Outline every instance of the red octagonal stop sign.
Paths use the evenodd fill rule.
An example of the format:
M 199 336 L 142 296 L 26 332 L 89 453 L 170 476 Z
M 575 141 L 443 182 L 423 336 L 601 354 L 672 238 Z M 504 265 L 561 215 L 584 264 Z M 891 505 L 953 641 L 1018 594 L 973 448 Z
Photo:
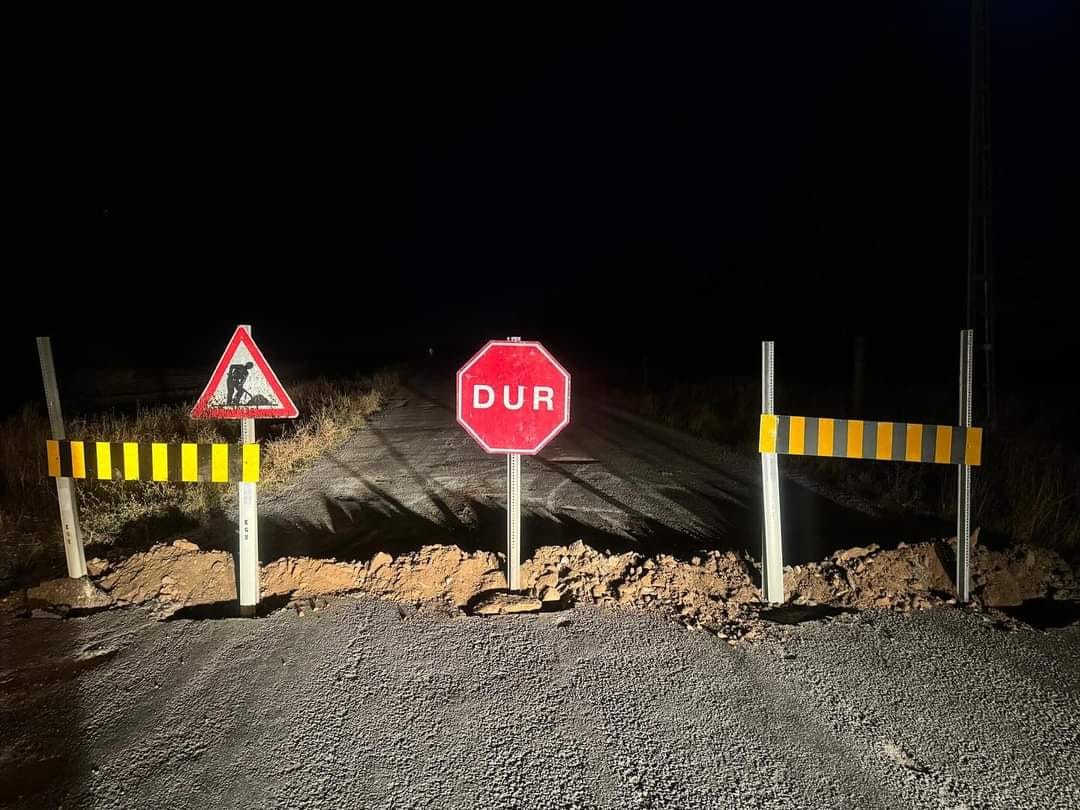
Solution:
M 536 454 L 568 424 L 570 419 L 570 375 L 538 341 L 490 341 L 457 372 L 457 420 L 487 453 Z

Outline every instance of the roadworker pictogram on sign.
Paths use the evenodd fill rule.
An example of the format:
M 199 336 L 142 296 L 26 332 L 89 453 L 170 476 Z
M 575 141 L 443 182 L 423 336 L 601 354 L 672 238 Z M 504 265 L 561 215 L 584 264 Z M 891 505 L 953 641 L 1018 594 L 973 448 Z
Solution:
M 296 418 L 297 409 L 247 330 L 242 326 L 237 328 L 213 372 L 209 383 L 197 402 L 191 414 L 192 418 L 243 419 L 274 418 Z

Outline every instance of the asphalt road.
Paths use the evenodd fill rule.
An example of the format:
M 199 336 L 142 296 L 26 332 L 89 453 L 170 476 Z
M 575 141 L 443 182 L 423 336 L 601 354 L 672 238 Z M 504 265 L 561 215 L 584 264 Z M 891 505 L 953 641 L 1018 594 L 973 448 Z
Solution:
M 910 616 L 869 613 L 775 630 L 760 643 L 734 648 L 708 634 L 686 630 L 656 613 L 608 612 L 592 607 L 528 616 L 457 618 L 408 610 L 362 597 L 341 597 L 315 615 L 282 610 L 260 620 L 150 621 L 141 610 L 113 611 L 68 621 L 20 620 L 0 625 L 4 661 L 0 678 L 0 801 L 19 807 L 560 808 L 898 808 L 1074 808 L 1080 805 L 1080 629 L 1004 632 L 974 613 L 951 609 Z
M 505 457 L 486 455 L 455 421 L 452 374 L 414 378 L 366 429 L 355 434 L 275 497 L 260 500 L 260 541 L 264 559 L 305 555 L 365 558 L 380 550 L 413 550 L 428 542 L 455 543 L 468 549 L 505 550 Z M 688 557 L 700 548 L 760 550 L 760 463 L 757 456 L 728 449 L 575 395 L 571 425 L 537 457 L 523 459 L 524 555 L 533 547 L 585 541 L 598 549 L 660 551 Z M 926 540 L 938 528 L 943 535 L 949 528 L 911 522 L 901 525 L 875 518 L 870 507 L 818 492 L 809 482 L 787 479 L 781 484 L 787 565 L 822 559 L 838 547 Z

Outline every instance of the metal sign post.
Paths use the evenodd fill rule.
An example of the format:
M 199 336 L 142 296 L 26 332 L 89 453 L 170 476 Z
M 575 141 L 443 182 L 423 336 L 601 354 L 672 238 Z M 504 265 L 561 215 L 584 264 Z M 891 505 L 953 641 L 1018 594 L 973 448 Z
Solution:
M 958 467 L 958 507 L 957 520 L 956 571 L 957 597 L 959 603 L 967 603 L 970 598 L 970 558 L 972 466 L 962 462 Z M 972 422 L 973 400 L 972 386 L 973 380 L 973 330 L 969 329 L 961 331 L 960 398 L 960 425 L 964 428 L 971 428 Z
M 775 604 L 784 603 L 783 563 L 778 463 L 776 452 L 761 452 L 764 517 L 764 536 L 762 554 L 762 600 Z M 762 413 L 768 415 L 773 415 L 775 411 L 774 382 L 774 342 L 765 340 L 762 345 Z
M 521 454 L 509 453 L 507 457 L 507 554 L 508 586 L 511 591 L 520 591 L 521 541 Z
M 260 594 L 259 575 L 258 527 L 257 504 L 257 483 L 241 481 L 238 485 L 238 523 L 239 541 L 238 558 L 239 602 L 241 616 L 254 617 Z M 246 418 L 241 420 L 241 444 L 255 444 L 255 419 Z M 250 324 L 239 327 L 250 335 L 251 329 Z
M 71 477 L 57 476 L 56 483 L 68 574 L 72 578 L 80 578 L 87 575 L 84 549 L 74 491 L 73 481 Z M 53 440 L 65 440 L 65 432 L 51 347 L 50 337 L 36 338 Z
M 257 498 L 257 483 L 243 481 L 238 484 L 239 506 L 238 524 L 239 530 L 239 597 L 241 616 L 253 616 L 259 601 L 259 565 Z M 241 424 L 241 442 L 252 445 L 255 441 L 255 419 L 244 419 Z
M 507 453 L 507 579 L 509 591 L 520 591 L 521 538 L 521 453 Z M 507 339 L 512 342 L 521 342 L 521 336 L 512 336 Z

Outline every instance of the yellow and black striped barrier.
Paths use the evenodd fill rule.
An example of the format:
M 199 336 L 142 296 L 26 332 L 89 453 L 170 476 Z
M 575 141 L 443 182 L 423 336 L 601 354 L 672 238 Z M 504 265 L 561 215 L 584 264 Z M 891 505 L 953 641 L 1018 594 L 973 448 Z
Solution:
M 48 473 L 52 477 L 67 477 L 79 479 L 130 481 L 189 482 L 258 482 L 260 473 L 260 452 L 258 443 L 242 444 L 217 443 L 209 444 L 184 443 L 178 444 L 139 442 L 92 442 L 47 440 Z
M 932 425 L 761 414 L 759 452 L 826 457 L 966 465 L 977 466 L 981 464 L 982 429 Z

